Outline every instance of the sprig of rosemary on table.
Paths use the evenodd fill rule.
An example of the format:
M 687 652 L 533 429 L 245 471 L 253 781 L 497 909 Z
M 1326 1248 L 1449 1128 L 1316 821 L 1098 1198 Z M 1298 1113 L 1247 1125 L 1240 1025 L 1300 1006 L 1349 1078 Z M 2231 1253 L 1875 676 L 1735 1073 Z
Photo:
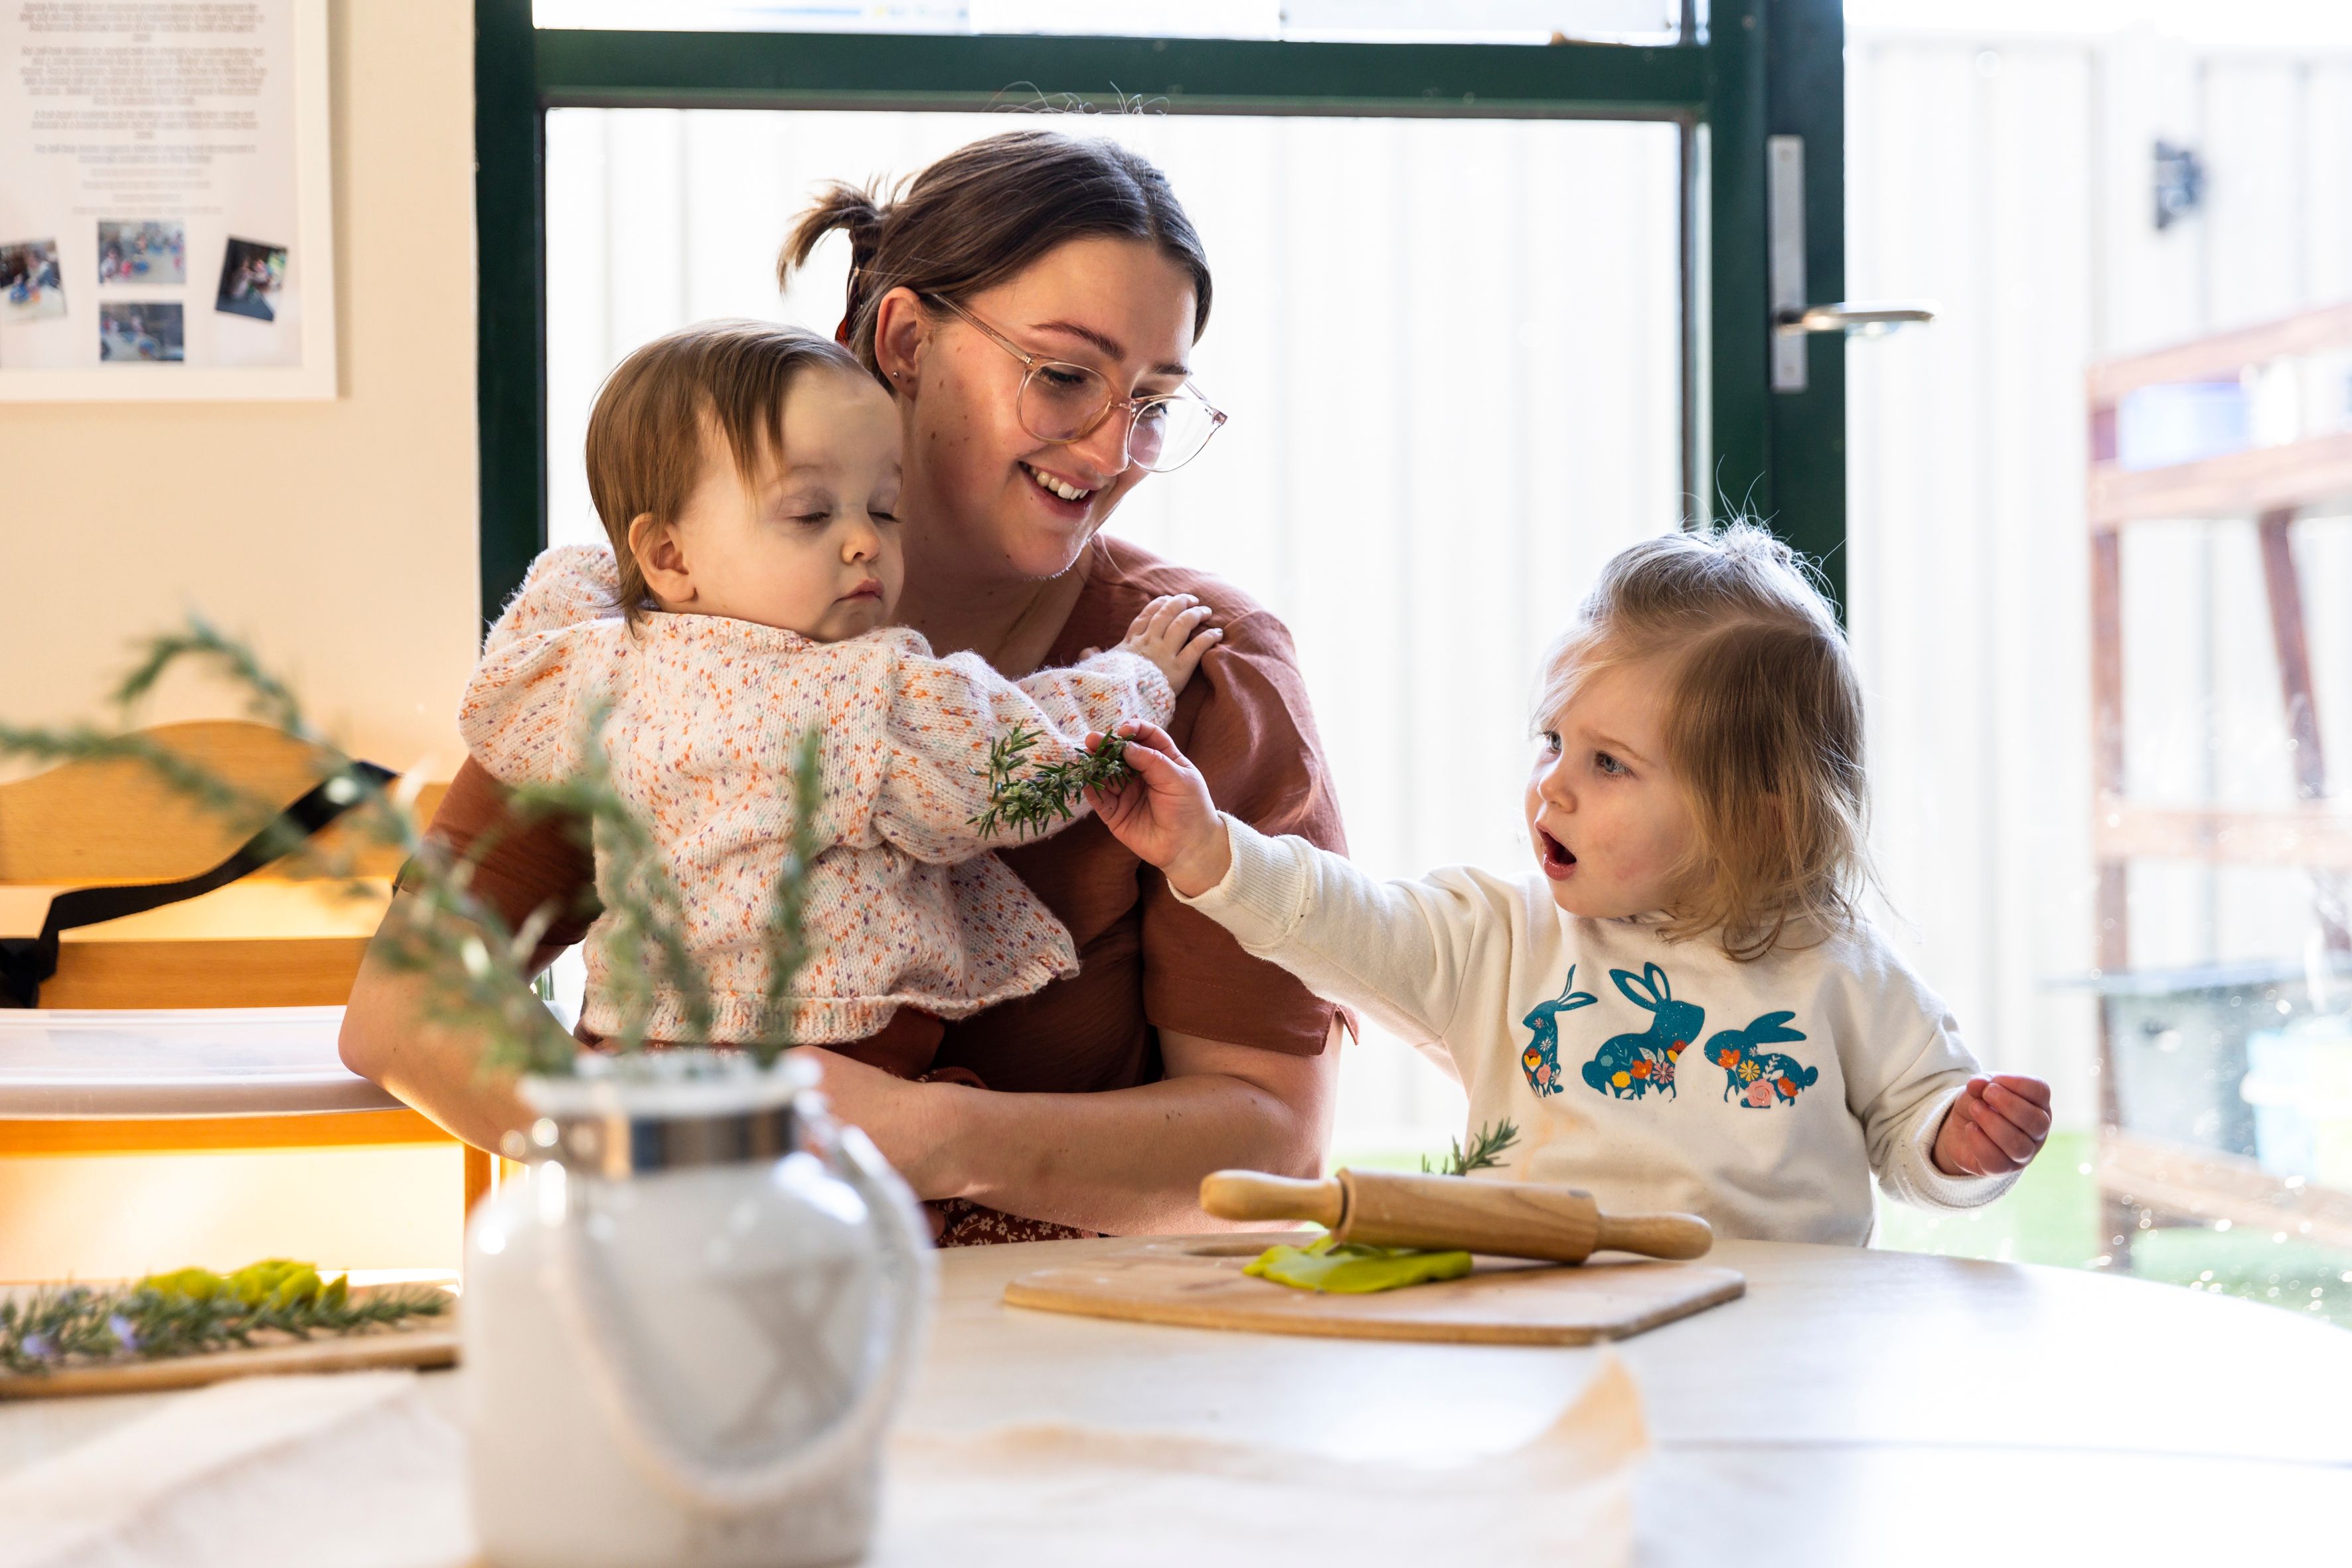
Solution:
M 1124 755 L 1128 742 L 1117 736 L 1104 735 L 1089 749 L 1065 762 L 1030 764 L 1029 754 L 1045 738 L 1041 733 L 1018 725 L 991 743 L 986 771 L 991 805 L 968 820 L 981 838 L 992 838 L 1008 831 L 1017 837 L 1044 835 L 1055 821 L 1072 821 L 1085 791 L 1113 790 L 1138 775 Z
M 380 1290 L 355 1300 L 350 1296 L 347 1275 L 325 1282 L 311 1265 L 272 1258 L 223 1277 L 196 1268 L 151 1277 L 129 1287 L 58 1286 L 0 1302 L 0 1371 L 36 1375 L 78 1367 L 185 1356 L 253 1346 L 264 1335 L 307 1339 L 322 1334 L 349 1334 L 447 1311 L 450 1300 L 442 1291 L 422 1289 Z
M 1459 1140 L 1451 1141 L 1451 1150 L 1442 1166 L 1433 1168 L 1426 1155 L 1421 1161 L 1422 1173 L 1462 1176 L 1477 1170 L 1499 1167 L 1503 1163 L 1500 1156 L 1518 1141 L 1518 1130 L 1508 1119 L 1481 1127 L 1472 1137 L 1466 1152 Z

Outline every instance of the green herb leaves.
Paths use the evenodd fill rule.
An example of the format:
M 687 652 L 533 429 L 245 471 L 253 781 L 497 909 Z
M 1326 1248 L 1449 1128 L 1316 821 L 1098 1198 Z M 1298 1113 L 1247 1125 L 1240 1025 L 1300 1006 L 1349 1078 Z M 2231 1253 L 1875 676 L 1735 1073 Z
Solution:
M 223 1277 L 197 1268 L 151 1277 L 130 1288 L 52 1287 L 13 1300 L 0 1300 L 0 1370 L 37 1375 L 70 1367 L 199 1354 L 255 1345 L 269 1339 L 359 1332 L 448 1310 L 449 1297 L 433 1289 L 383 1289 L 354 1300 L 343 1275 L 327 1282 L 310 1264 L 272 1258 Z
M 1508 1119 L 1483 1126 L 1473 1135 L 1466 1152 L 1459 1140 L 1452 1141 L 1450 1152 L 1442 1166 L 1433 1168 L 1425 1155 L 1422 1161 L 1422 1173 L 1461 1176 L 1480 1169 L 1497 1168 L 1502 1164 L 1501 1155 L 1517 1142 L 1518 1131 Z
M 969 821 L 982 838 L 993 838 L 1007 833 L 1017 838 L 1043 835 L 1057 821 L 1072 821 L 1086 790 L 1113 790 L 1137 775 L 1124 757 L 1127 742 L 1116 736 L 1102 736 L 1091 749 L 1068 761 L 1030 765 L 1028 756 L 1044 737 L 1039 732 L 1017 726 L 991 743 L 986 773 L 991 805 Z

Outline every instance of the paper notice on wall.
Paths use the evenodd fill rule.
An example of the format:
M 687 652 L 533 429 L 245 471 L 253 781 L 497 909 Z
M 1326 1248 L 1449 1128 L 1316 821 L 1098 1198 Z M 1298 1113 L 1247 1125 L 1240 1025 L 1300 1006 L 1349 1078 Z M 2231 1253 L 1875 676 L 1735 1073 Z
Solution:
M 5 396 L 332 395 L 331 258 L 326 255 L 324 0 L 0 0 L 0 382 Z

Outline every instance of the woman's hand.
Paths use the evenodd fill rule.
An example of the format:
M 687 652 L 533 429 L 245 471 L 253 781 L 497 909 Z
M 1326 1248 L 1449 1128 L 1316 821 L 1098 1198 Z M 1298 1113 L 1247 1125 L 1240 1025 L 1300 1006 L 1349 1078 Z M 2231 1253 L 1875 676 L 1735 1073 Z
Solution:
M 1110 793 L 1088 792 L 1087 800 L 1120 844 L 1161 870 L 1176 892 L 1195 898 L 1222 883 L 1232 863 L 1226 829 L 1200 773 L 1162 730 L 1153 725 L 1130 723 L 1118 729 L 1127 744 L 1125 757 L 1139 776 Z
M 2039 1153 L 2052 1126 L 2050 1087 L 2039 1079 L 2015 1075 L 1971 1078 L 1961 1096 L 1954 1101 L 1938 1131 L 1931 1152 L 1936 1165 L 1947 1176 L 1964 1177 L 2002 1174 L 2023 1168 Z
M 1167 679 L 1173 690 L 1181 694 L 1204 655 L 1224 635 L 1219 630 L 1195 631 L 1213 611 L 1192 595 L 1156 597 L 1139 614 L 1119 647 L 1154 664 Z
M 819 1089 L 836 1120 L 864 1130 L 919 1199 L 930 1199 L 960 1195 L 941 1167 L 940 1127 L 936 1114 L 941 1093 L 965 1092 L 960 1085 L 919 1083 L 902 1079 L 855 1058 L 817 1046 L 803 1046 L 793 1052 L 821 1065 Z

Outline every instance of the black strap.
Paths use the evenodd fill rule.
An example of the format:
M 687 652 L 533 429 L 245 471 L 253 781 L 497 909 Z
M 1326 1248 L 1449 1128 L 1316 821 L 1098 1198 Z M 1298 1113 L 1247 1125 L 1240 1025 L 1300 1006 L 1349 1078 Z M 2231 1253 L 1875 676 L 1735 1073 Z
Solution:
M 310 790 L 225 860 L 194 877 L 166 883 L 97 888 L 68 891 L 53 898 L 39 937 L 0 939 L 0 1007 L 37 1008 L 40 985 L 57 973 L 61 932 L 184 901 L 230 884 L 289 851 L 289 829 L 299 839 L 310 838 L 358 802 L 358 795 L 336 787 L 346 781 L 341 773 Z M 396 775 L 373 763 L 352 762 L 344 772 L 364 777 L 381 789 Z

